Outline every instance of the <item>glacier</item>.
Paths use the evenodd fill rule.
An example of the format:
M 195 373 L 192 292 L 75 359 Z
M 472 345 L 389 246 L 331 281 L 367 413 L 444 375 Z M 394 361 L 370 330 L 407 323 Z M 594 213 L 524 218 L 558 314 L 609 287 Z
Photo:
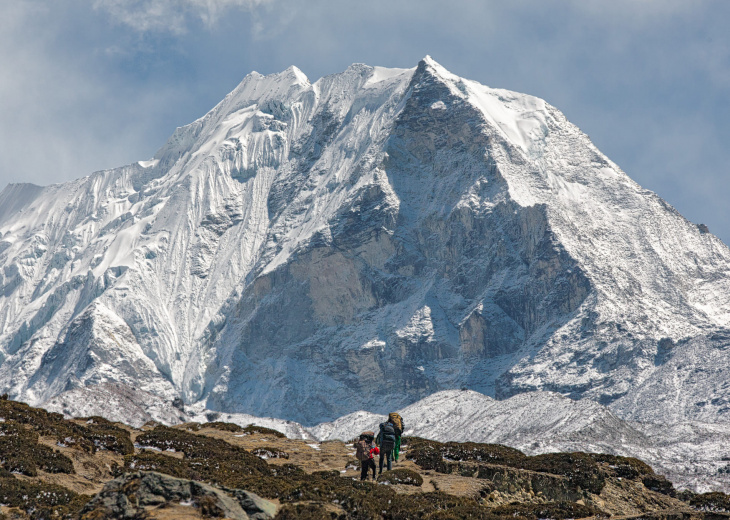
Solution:
M 359 64 L 312 83 L 296 66 L 272 75 L 249 74 L 223 101 L 197 121 L 178 129 L 151 159 L 48 187 L 14 183 L 0 192 L 0 390 L 32 404 L 48 403 L 65 392 L 115 383 L 169 401 L 225 413 L 278 417 L 311 426 L 361 409 L 379 413 L 402 408 L 444 389 L 470 389 L 500 400 L 539 390 L 604 404 L 623 419 L 655 423 L 729 423 L 730 251 L 719 239 L 686 219 L 658 196 L 635 183 L 558 110 L 539 98 L 483 85 L 454 75 L 428 56 L 411 69 L 389 69 Z

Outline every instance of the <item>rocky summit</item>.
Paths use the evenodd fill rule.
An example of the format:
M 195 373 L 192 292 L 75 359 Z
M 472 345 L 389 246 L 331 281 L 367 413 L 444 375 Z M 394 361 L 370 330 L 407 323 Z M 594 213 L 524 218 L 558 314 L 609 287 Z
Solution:
M 413 69 L 389 69 L 358 64 L 312 83 L 296 67 L 266 77 L 253 72 L 210 113 L 177 131 L 152 159 L 54 186 L 10 185 L 0 196 L 0 389 L 31 404 L 49 401 L 61 393 L 101 383 L 123 385 L 186 405 L 202 403 L 207 409 L 279 417 L 310 425 L 362 409 L 380 412 L 403 407 L 442 389 L 466 388 L 501 398 L 537 389 L 602 402 L 626 419 L 660 422 L 729 421 L 730 251 L 717 237 L 683 218 L 661 198 L 633 182 L 554 107 L 532 96 L 484 86 L 454 75 L 427 56 Z

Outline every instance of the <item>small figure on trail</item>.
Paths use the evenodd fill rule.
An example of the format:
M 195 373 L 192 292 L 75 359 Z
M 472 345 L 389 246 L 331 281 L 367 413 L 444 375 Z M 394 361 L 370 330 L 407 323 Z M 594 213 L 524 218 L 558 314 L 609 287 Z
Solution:
M 356 456 L 361 465 L 361 476 L 360 480 L 366 480 L 368 475 L 368 470 L 372 469 L 374 480 L 376 477 L 376 467 L 374 459 L 374 455 L 379 454 L 379 449 L 372 445 L 375 433 L 371 431 L 365 431 L 360 436 L 356 446 Z
M 389 420 L 380 424 L 379 428 L 380 428 L 376 442 L 380 447 L 379 470 L 379 474 L 382 474 L 384 458 L 387 462 L 387 469 L 389 472 L 392 468 L 393 449 L 395 449 L 396 441 L 396 426 Z
M 397 412 L 393 412 L 389 414 L 388 421 L 392 423 L 395 427 L 396 439 L 395 448 L 394 446 L 393 454 L 395 462 L 397 463 L 399 458 L 401 443 L 401 437 L 404 430 L 404 423 L 402 417 Z

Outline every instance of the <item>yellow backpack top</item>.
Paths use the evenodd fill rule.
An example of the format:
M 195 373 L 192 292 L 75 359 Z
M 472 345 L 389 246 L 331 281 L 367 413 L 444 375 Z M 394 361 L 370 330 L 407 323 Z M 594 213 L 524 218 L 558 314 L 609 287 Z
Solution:
M 398 430 L 403 431 L 403 425 L 401 415 L 395 412 L 391 412 L 393 413 L 389 413 L 388 420 L 395 425 Z

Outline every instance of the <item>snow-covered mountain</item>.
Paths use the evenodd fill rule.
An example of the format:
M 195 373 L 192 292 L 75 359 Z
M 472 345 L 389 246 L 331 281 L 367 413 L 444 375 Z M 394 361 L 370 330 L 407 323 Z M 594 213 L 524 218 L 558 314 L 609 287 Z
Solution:
M 729 421 L 730 251 L 719 239 L 683 218 L 662 199 L 633 182 L 556 109 L 539 98 L 484 86 L 455 76 L 428 57 L 411 70 L 356 65 L 312 83 L 296 67 L 267 77 L 253 72 L 210 113 L 177 131 L 152 159 L 55 186 L 10 185 L 0 195 L 0 386 L 13 397 L 40 404 L 67 390 L 100 383 L 121 383 L 170 401 L 176 397 L 212 410 L 279 417 L 312 424 L 361 409 L 380 411 L 401 408 L 442 389 L 468 388 L 501 398 L 533 390 L 550 390 L 611 405 L 624 419 Z

